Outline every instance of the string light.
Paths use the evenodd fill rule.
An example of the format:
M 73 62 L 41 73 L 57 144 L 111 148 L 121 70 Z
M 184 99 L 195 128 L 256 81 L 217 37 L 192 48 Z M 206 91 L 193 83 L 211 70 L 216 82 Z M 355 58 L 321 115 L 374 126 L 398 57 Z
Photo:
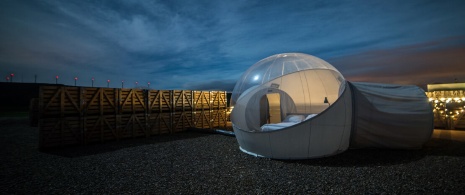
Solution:
M 465 96 L 463 96 L 463 92 L 461 91 L 459 92 L 454 92 L 454 94 L 452 97 L 447 97 L 448 93 L 441 93 L 442 97 L 431 97 L 432 93 L 427 93 L 428 97 L 428 101 L 429 101 L 433 109 L 432 110 L 436 118 L 437 117 L 438 117 L 442 120 L 451 120 L 452 124 L 456 122 L 454 121 L 460 120 L 461 117 L 465 117 Z M 458 96 L 456 95 L 455 94 L 459 94 Z M 446 97 L 443 96 L 446 95 Z

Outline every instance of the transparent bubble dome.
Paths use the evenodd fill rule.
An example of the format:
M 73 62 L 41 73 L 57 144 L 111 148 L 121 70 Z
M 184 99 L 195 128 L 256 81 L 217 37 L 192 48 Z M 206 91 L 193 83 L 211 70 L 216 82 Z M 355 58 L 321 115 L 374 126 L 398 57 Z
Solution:
M 246 91 L 252 87 L 264 84 L 284 76 L 298 72 L 310 70 L 329 70 L 331 79 L 326 73 L 322 79 L 322 74 L 310 74 L 302 76 L 297 79 L 292 80 L 293 84 L 290 85 L 294 88 L 301 88 L 316 84 L 324 85 L 324 82 L 331 80 L 336 80 L 338 84 L 337 91 L 342 91 L 341 87 L 345 86 L 345 80 L 341 73 L 337 69 L 327 62 L 321 59 L 311 55 L 300 53 L 284 53 L 271 56 L 261 60 L 249 68 L 241 77 L 236 84 L 231 97 L 231 105 L 234 106 L 241 95 Z M 318 83 L 310 83 L 312 79 L 308 78 L 309 76 L 320 77 Z

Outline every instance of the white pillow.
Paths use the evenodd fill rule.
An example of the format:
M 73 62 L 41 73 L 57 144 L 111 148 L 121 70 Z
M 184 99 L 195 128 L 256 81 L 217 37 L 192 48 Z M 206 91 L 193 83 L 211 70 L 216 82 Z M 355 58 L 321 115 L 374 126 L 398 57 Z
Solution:
M 291 122 L 298 123 L 304 120 L 304 116 L 302 115 L 288 115 L 283 122 Z

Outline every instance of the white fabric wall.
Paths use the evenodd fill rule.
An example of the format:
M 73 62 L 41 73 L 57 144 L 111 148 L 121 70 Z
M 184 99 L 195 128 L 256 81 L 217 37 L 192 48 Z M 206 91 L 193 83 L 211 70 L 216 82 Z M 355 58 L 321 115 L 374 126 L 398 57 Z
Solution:
M 339 99 L 328 109 L 311 119 L 290 127 L 274 131 L 264 132 L 253 132 L 239 128 L 233 124 L 234 131 L 237 139 L 242 150 L 250 154 L 277 159 L 306 159 L 334 155 L 344 151 L 349 147 L 352 117 L 352 101 L 350 88 L 346 87 L 346 89 Z

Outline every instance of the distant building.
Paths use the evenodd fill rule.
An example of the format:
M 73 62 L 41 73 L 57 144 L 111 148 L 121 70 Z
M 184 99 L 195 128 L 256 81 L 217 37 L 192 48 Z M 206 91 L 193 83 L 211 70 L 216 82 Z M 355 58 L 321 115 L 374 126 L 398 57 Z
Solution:
M 465 83 L 449 83 L 445 84 L 428 84 L 427 87 L 428 92 L 441 91 L 460 91 L 460 90 L 464 91 L 465 89 Z
M 427 87 L 428 92 L 426 93 L 433 108 L 434 118 L 435 118 L 434 123 L 435 127 L 439 128 L 452 129 L 460 128 L 461 129 L 465 129 L 465 89 L 465 83 L 449 83 L 447 84 L 428 84 Z

